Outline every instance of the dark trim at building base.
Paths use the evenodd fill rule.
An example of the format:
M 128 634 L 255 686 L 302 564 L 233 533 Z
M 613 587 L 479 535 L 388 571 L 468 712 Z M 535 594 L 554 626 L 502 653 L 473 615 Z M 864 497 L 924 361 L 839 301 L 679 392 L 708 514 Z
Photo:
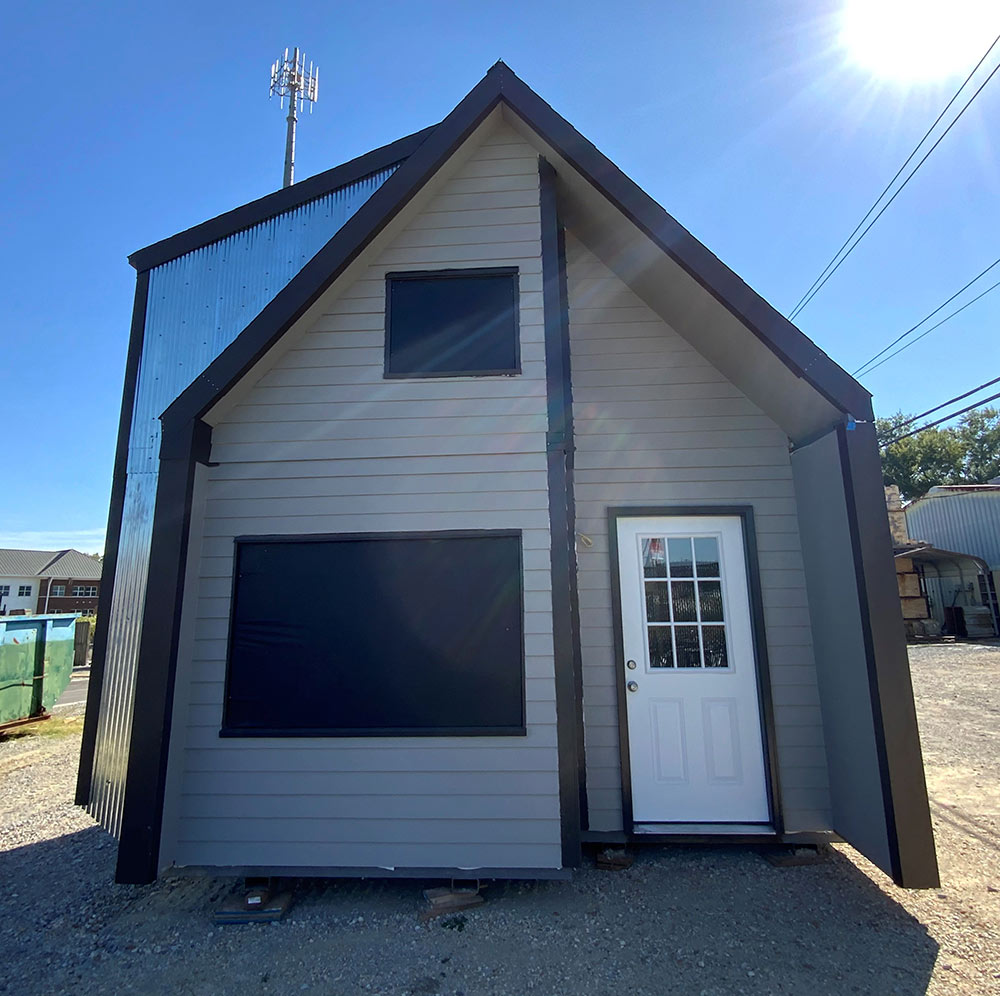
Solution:
M 749 834 L 731 833 L 672 834 L 630 833 L 623 831 L 584 831 L 581 836 L 583 844 L 626 844 L 631 845 L 652 844 L 661 845 L 666 844 L 727 845 L 766 844 L 776 843 L 808 845 L 841 842 L 841 838 L 833 832 L 815 831 Z
M 571 879 L 573 870 L 566 868 L 557 869 L 515 868 L 399 868 L 319 866 L 172 866 L 164 871 L 172 875 L 183 877 L 210 876 L 217 877 L 312 878 L 441 879 L 468 881 L 490 879 L 564 881 Z

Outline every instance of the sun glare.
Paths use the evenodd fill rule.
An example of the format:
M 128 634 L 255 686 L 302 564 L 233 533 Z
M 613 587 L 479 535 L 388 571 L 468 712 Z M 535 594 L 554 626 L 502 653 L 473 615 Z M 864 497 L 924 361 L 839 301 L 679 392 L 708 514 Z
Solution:
M 877 76 L 902 81 L 933 81 L 968 73 L 1000 31 L 1000 4 L 995 0 L 846 0 L 842 17 L 840 39 L 853 62 Z

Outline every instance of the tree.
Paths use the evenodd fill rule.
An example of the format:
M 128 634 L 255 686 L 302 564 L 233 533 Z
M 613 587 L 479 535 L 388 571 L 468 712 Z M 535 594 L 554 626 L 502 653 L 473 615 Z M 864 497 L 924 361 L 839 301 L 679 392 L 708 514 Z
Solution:
M 898 485 L 903 498 L 911 500 L 923 494 L 935 485 L 983 483 L 1000 474 L 1000 410 L 982 407 L 963 415 L 956 426 L 944 428 L 933 427 L 886 446 L 898 433 L 912 430 L 914 424 L 904 425 L 913 417 L 900 412 L 890 417 L 876 419 L 876 429 L 881 451 L 884 483 Z
M 967 483 L 984 483 L 995 477 L 1000 476 L 1000 410 L 993 408 L 980 408 L 969 412 L 963 415 L 956 430 L 957 436 L 963 446 L 965 454 L 963 471 Z

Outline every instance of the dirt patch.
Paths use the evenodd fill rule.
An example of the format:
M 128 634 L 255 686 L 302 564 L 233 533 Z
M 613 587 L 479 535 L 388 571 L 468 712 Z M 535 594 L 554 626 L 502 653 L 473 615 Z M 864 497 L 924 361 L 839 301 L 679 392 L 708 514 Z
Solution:
M 77 737 L 27 735 L 0 744 L 0 945 L 5 961 L 2 982 L 20 994 L 172 993 L 211 996 L 304 993 L 344 996 L 371 994 L 616 994 L 846 994 L 1000 994 L 1000 743 L 1000 648 L 967 644 L 914 648 L 911 657 L 943 882 L 941 891 L 902 891 L 851 849 L 840 845 L 824 864 L 776 869 L 750 848 L 679 847 L 639 849 L 633 866 L 622 872 L 583 868 L 569 882 L 492 884 L 484 906 L 421 924 L 421 889 L 433 883 L 386 881 L 306 881 L 299 885 L 290 918 L 278 924 L 216 928 L 211 915 L 232 888 L 231 880 L 174 878 L 146 887 L 113 886 L 114 842 L 72 803 Z

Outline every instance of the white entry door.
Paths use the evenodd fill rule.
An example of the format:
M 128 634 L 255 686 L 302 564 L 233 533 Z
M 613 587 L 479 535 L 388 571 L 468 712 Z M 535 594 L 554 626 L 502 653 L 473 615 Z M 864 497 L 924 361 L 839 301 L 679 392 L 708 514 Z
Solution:
M 679 828 L 657 824 L 705 824 L 704 831 L 730 832 L 735 824 L 766 824 L 770 821 L 742 526 L 739 516 L 619 517 L 617 532 L 633 818 L 636 830 L 668 832 Z

